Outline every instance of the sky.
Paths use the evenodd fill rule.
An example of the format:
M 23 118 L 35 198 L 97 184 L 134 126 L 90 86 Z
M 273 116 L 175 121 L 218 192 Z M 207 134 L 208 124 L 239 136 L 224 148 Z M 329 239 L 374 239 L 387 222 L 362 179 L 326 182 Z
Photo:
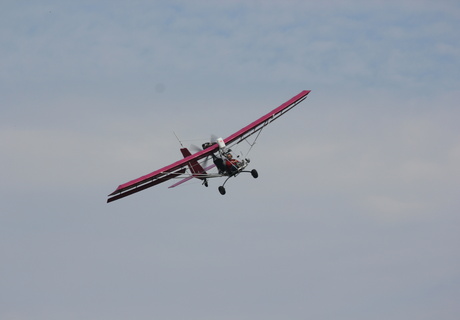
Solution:
M 192 320 L 369 319 L 457 319 L 460 312 L 460 215 L 460 130 L 457 122 L 460 117 L 460 4 L 456 1 L 360 1 L 237 0 L 233 1 L 50 1 L 3 0 L 0 9 L 0 320 L 55 320 L 188 319 Z M 173 190 L 162 184 L 107 205 L 107 197 L 117 186 L 181 159 L 176 133 L 186 146 L 207 141 L 212 133 L 225 138 L 304 90 L 312 90 L 306 100 L 264 130 L 250 154 L 250 167 L 259 170 L 258 180 L 244 174 L 228 181 L 224 197 L 216 189 L 224 181 L 212 180 L 208 189 L 195 180 Z

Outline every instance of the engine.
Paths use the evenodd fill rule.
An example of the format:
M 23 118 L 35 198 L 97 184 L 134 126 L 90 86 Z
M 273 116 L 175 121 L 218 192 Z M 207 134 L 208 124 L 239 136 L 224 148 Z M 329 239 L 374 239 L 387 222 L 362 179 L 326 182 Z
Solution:
M 221 138 L 217 138 L 217 142 L 219 146 L 220 149 L 224 149 L 226 146 L 224 140 Z

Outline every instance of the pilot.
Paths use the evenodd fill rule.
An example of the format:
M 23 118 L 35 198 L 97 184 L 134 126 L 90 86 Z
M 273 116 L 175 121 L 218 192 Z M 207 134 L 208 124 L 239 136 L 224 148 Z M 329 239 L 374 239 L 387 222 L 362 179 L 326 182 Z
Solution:
M 227 159 L 226 160 L 227 171 L 231 174 L 235 173 L 238 169 L 240 162 L 239 160 L 233 158 L 233 156 L 229 151 L 226 156 Z

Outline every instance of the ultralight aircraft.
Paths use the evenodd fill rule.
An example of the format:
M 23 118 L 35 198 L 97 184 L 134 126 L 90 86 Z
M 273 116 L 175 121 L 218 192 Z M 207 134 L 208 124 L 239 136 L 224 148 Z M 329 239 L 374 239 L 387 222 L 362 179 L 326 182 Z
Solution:
M 212 138 L 210 142 L 206 142 L 202 144 L 202 149 L 193 154 L 186 148 L 182 147 L 180 150 L 184 158 L 169 165 L 136 179 L 120 185 L 115 191 L 108 195 L 108 203 L 130 195 L 156 185 L 175 178 L 182 179 L 169 187 L 170 189 L 194 178 L 202 180 L 204 186 L 208 187 L 208 179 L 213 178 L 222 177 L 226 178 L 223 184 L 217 188 L 222 195 L 226 194 L 225 184 L 231 177 L 235 177 L 242 173 L 250 173 L 254 178 L 258 178 L 258 173 L 254 168 L 251 171 L 245 170 L 249 164 L 249 159 L 238 160 L 233 158 L 231 148 L 244 141 L 248 142 L 252 148 L 260 134 L 263 128 L 293 108 L 305 99 L 311 90 L 304 90 L 286 102 L 250 124 L 226 138 Z M 212 158 L 213 164 L 206 166 L 208 158 Z M 251 144 L 247 139 L 257 133 Z M 217 172 L 211 173 L 210 170 L 216 168 Z

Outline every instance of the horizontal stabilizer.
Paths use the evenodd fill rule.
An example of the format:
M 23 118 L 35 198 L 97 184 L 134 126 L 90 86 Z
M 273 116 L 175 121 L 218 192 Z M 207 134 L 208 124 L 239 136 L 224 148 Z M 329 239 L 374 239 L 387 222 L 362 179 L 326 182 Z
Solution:
M 194 178 L 196 178 L 196 176 L 189 176 L 168 187 L 169 188 L 173 188 L 182 184 Z M 215 167 L 214 163 L 203 170 L 207 171 Z M 202 179 L 203 178 L 206 178 L 206 175 L 203 175 Z M 201 178 L 201 177 L 198 176 L 198 178 Z

